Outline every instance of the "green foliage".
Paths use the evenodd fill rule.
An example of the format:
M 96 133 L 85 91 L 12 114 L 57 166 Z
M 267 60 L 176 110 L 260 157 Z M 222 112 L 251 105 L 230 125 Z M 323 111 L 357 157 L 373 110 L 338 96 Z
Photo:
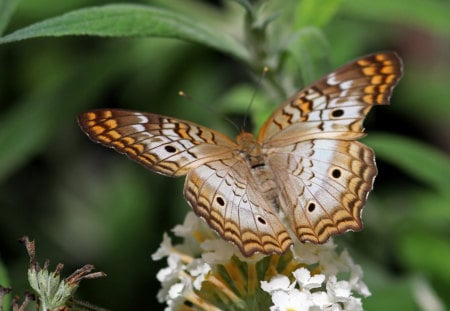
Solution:
M 9 289 L 10 283 L 8 276 L 7 268 L 1 260 L 0 261 L 0 286 L 2 286 Z M 6 307 L 9 306 L 11 299 L 9 296 L 6 296 L 3 300 L 1 296 L 0 299 L 0 310 L 4 311 Z
M 367 137 L 365 141 L 377 151 L 377 156 L 389 162 L 404 170 L 405 172 L 433 188 L 443 196 L 449 196 L 450 182 L 450 160 L 445 154 L 431 147 L 405 137 L 401 137 L 387 134 L 376 134 Z
M 346 1 L 342 9 L 347 11 L 349 15 L 359 16 L 376 21 L 395 23 L 400 22 L 401 25 L 419 27 L 433 34 L 445 36 L 450 36 L 450 21 L 447 14 L 450 8 L 450 3 L 445 1 L 402 0 L 395 1 L 383 0 L 375 1 L 364 0 L 360 1 Z
M 144 6 L 120 4 L 122 5 L 109 5 L 101 7 L 95 7 L 77 10 L 21 29 L 0 39 L 0 44 L 38 37 L 56 36 L 79 35 L 112 36 L 116 37 L 129 36 L 146 36 L 174 38 L 190 41 L 223 51 L 244 59 L 248 57 L 244 48 L 231 37 L 218 32 L 211 31 L 204 25 L 175 12 Z
M 245 114 L 263 65 L 271 69 L 262 81 L 250 110 L 256 127 L 292 92 L 353 58 L 380 50 L 397 50 L 404 61 L 405 74 L 388 107 L 377 107 L 366 122 L 368 136 L 365 140 L 377 153 L 380 173 L 364 213 L 365 231 L 353 235 L 352 252 L 360 258 L 372 296 L 364 306 L 373 310 L 420 309 L 414 288 L 417 277 L 424 278 L 445 306 L 450 307 L 450 299 L 446 292 L 450 284 L 449 268 L 450 170 L 448 138 L 450 65 L 448 61 L 450 36 L 449 2 L 436 0 L 390 1 L 346 0 L 224 1 L 221 7 L 200 1 L 152 1 L 153 5 L 113 4 L 105 0 L 88 1 L 70 0 L 60 6 L 44 0 L 26 1 L 0 0 L 0 33 L 9 33 L 0 38 L 0 222 L 0 253 L 16 294 L 25 291 L 26 260 L 12 241 L 25 234 L 37 239 L 47 257 L 77 266 L 91 262 L 110 276 L 105 279 L 87 283 L 80 288 L 80 296 L 99 305 L 115 309 L 130 309 L 130 300 L 145 306 L 156 304 L 155 296 L 159 286 L 154 277 L 159 266 L 151 262 L 149 254 L 156 250 L 163 233 L 180 221 L 188 209 L 182 198 L 181 182 L 150 174 L 124 158 L 89 142 L 76 126 L 75 115 L 86 109 L 112 106 L 156 112 L 186 119 L 229 133 L 233 130 L 223 119 Z M 196 100 L 187 101 L 176 96 L 181 88 Z M 350 239 L 345 235 L 337 241 L 347 243 Z M 207 110 L 193 102 L 206 103 Z M 8 280 L 0 275 L 1 285 Z
M 4 1 L 0 1 L 0 34 L 2 34 L 9 21 L 17 6 L 19 2 L 18 0 L 2 0 Z

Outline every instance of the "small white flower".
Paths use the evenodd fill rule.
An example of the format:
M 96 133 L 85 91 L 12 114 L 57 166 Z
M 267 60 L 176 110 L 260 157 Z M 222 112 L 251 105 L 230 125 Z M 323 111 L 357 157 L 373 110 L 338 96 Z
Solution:
M 321 287 L 325 279 L 325 275 L 319 274 L 311 277 L 310 271 L 305 268 L 301 268 L 294 271 L 293 274 L 296 280 L 302 289 L 309 290 L 315 288 Z
M 170 254 L 168 258 L 167 259 L 168 267 L 161 269 L 157 274 L 157 279 L 161 282 L 165 282 L 170 281 L 170 279 L 177 277 L 179 272 L 183 270 L 185 268 L 185 264 L 184 266 L 181 261 L 181 257 L 177 254 Z
M 181 283 L 177 283 L 175 284 L 174 284 L 169 288 L 167 298 L 172 300 L 176 299 L 181 296 L 182 293 L 185 287 L 185 284 Z
M 324 309 L 332 304 L 329 299 L 328 294 L 324 291 L 318 291 L 318 289 L 323 287 L 323 284 L 326 278 L 325 275 L 320 274 L 312 276 L 311 275 L 310 271 L 303 267 L 296 270 L 291 273 L 295 276 L 295 281 L 291 283 L 287 276 L 279 275 L 275 276 L 269 282 L 261 281 L 261 288 L 272 296 L 273 305 L 271 310 L 309 310 L 313 307 L 319 307 L 319 309 Z M 314 289 L 313 293 L 309 290 Z
M 344 304 L 344 310 L 347 311 L 363 311 L 362 303 L 360 298 L 353 297 L 349 297 L 349 298 Z
M 332 275 L 327 283 L 327 290 L 331 295 L 337 299 L 337 301 L 344 302 L 347 298 L 351 296 L 351 288 L 350 284 L 346 281 L 337 281 L 336 277 Z
M 331 307 L 332 303 L 328 294 L 324 291 L 318 291 L 320 292 L 316 292 L 312 293 L 312 300 L 315 306 L 319 307 L 321 309 L 327 309 L 330 305 Z
M 312 301 L 310 299 L 308 294 L 304 292 L 300 292 L 300 291 L 294 288 L 293 290 L 287 292 L 283 291 L 276 291 L 272 296 L 272 300 L 274 305 L 270 307 L 270 311 L 308 311 L 312 305 Z
M 188 212 L 182 225 L 176 225 L 172 230 L 172 231 L 176 236 L 181 237 L 186 237 L 193 233 L 196 230 L 198 230 L 199 224 L 202 220 L 198 217 L 192 212 Z
M 327 291 L 329 294 L 331 300 L 337 303 L 340 303 L 344 305 L 344 310 L 349 311 L 359 311 L 363 310 L 362 307 L 361 299 L 356 297 L 352 296 L 351 285 L 349 282 L 343 280 L 341 281 L 337 281 L 335 276 L 332 276 L 327 283 Z
M 208 263 L 204 262 L 201 260 L 194 260 L 188 267 L 190 274 L 195 278 L 193 282 L 193 287 L 198 290 L 201 290 L 201 285 L 210 271 L 211 271 L 211 267 Z
M 201 243 L 201 247 L 204 251 L 201 257 L 207 262 L 215 264 L 221 264 L 225 262 L 228 262 L 233 255 L 236 254 L 237 248 L 230 243 L 224 240 L 220 239 L 214 240 L 207 240 Z
M 164 302 L 169 296 L 170 298 L 169 292 L 172 286 L 179 281 L 179 277 L 181 272 L 185 269 L 185 265 L 181 262 L 181 257 L 177 254 L 172 253 L 168 256 L 167 260 L 168 266 L 158 271 L 156 278 L 161 282 L 162 286 L 157 295 L 158 302 Z
M 170 255 L 173 251 L 173 248 L 171 240 L 167 233 L 164 233 L 163 236 L 163 240 L 160 246 L 157 251 L 153 254 L 152 255 L 152 259 L 155 261 L 159 260 Z
M 189 278 L 182 276 L 180 278 L 180 282 L 171 285 L 167 292 L 166 300 L 167 302 L 167 308 L 164 309 L 167 311 L 178 310 L 180 306 L 185 302 L 185 296 L 189 296 L 192 291 L 192 285 Z
M 347 251 L 343 251 L 341 255 L 341 259 L 345 262 L 345 266 L 350 270 L 350 275 L 349 282 L 351 285 L 352 289 L 356 291 L 363 296 L 366 297 L 370 296 L 371 294 L 368 288 L 362 279 L 363 277 L 363 273 L 362 268 L 358 265 L 355 264 L 350 256 Z
M 308 265 L 314 264 L 318 262 L 323 261 L 327 258 L 332 257 L 335 252 L 336 245 L 330 239 L 327 243 L 323 244 L 318 247 L 318 245 L 311 243 L 302 243 L 298 241 L 294 241 L 294 244 L 292 248 L 292 252 L 294 257 L 297 261 L 302 262 Z
M 292 289 L 295 285 L 295 283 L 291 283 L 288 277 L 283 275 L 278 275 L 274 277 L 268 282 L 266 281 L 261 281 L 261 287 L 262 289 L 270 294 L 272 294 L 278 291 L 283 291 L 288 292 L 292 290 Z

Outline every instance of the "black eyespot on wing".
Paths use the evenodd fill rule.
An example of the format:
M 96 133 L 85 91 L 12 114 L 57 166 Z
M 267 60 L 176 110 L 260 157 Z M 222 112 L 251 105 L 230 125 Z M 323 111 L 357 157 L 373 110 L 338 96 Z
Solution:
M 176 148 L 170 145 L 165 146 L 164 148 L 167 152 L 172 153 L 176 152 L 177 150 Z
M 332 177 L 336 179 L 342 176 L 342 173 L 340 169 L 333 169 L 331 173 Z
M 225 204 L 225 202 L 223 198 L 219 196 L 217 198 L 216 196 L 216 201 L 220 206 L 224 206 Z
M 336 117 L 334 118 L 340 117 L 344 115 L 344 110 L 340 109 L 336 109 L 331 112 L 332 117 Z
M 260 216 L 257 217 L 258 222 L 259 222 L 264 225 L 266 224 L 266 221 Z
M 309 212 L 313 212 L 314 211 L 316 207 L 315 203 L 311 202 L 310 202 L 307 207 L 307 208 Z

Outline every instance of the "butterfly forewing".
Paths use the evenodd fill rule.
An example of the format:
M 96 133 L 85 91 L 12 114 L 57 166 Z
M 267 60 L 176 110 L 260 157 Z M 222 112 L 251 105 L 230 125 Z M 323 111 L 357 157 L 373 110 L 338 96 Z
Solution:
M 78 119 L 79 124 L 92 140 L 114 149 L 129 156 L 133 160 L 158 173 L 170 176 L 183 176 L 191 169 L 214 159 L 221 158 L 235 148 L 236 144 L 224 135 L 191 122 L 154 114 L 115 109 L 100 109 L 86 112 L 80 115 Z
M 364 136 L 362 124 L 365 117 L 373 105 L 389 104 L 389 99 L 393 88 L 400 79 L 402 72 L 401 59 L 394 53 L 378 53 L 359 59 L 340 68 L 300 91 L 282 104 L 263 125 L 258 136 L 258 141 L 268 146 L 280 146 L 303 140 L 323 138 L 348 139 L 355 139 Z

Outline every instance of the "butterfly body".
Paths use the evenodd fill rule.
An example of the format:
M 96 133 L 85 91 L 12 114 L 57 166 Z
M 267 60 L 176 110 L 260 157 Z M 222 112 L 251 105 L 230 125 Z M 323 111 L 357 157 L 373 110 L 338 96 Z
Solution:
M 104 109 L 89 111 L 80 115 L 79 124 L 92 140 L 113 148 L 155 172 L 173 177 L 186 175 L 184 196 L 197 215 L 204 219 L 220 236 L 236 245 L 246 257 L 258 252 L 266 254 L 285 252 L 293 242 L 293 236 L 303 242 L 324 243 L 332 236 L 350 230 L 356 231 L 362 228 L 361 213 L 377 172 L 373 150 L 355 140 L 365 135 L 362 122 L 372 106 L 388 104 L 392 89 L 401 77 L 401 60 L 393 53 L 379 53 L 364 57 L 342 67 L 295 94 L 281 105 L 263 125 L 256 138 L 251 133 L 243 132 L 238 135 L 235 142 L 223 134 L 188 121 L 150 113 L 113 109 Z

